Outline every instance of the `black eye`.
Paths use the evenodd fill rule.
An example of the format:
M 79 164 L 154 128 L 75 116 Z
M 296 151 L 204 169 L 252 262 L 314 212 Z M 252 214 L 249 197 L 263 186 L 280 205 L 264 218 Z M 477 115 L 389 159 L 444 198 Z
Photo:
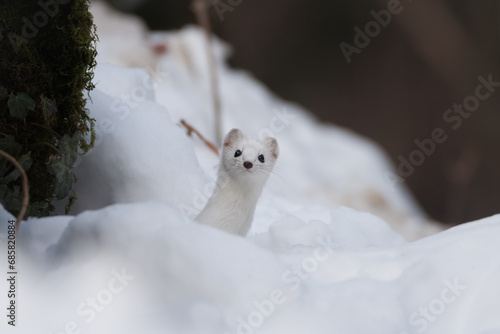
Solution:
M 235 153 L 234 157 L 238 157 L 241 156 L 242 152 L 239 150 L 238 149 Z
M 264 156 L 263 155 L 259 155 L 259 157 L 258 158 L 261 163 L 264 163 L 265 161 Z

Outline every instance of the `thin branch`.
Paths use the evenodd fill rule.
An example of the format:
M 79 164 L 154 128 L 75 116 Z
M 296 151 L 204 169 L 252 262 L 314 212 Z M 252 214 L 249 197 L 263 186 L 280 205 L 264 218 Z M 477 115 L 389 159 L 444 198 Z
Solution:
M 208 1 L 204 0 L 193 0 L 192 4 L 192 8 L 196 16 L 197 22 L 203 29 L 205 33 L 206 45 L 206 52 L 208 60 L 209 74 L 210 78 L 213 107 L 215 122 L 215 134 L 217 143 L 221 144 L 223 139 L 222 126 L 222 121 L 221 102 L 218 77 L 216 68 L 216 64 L 211 40 L 211 28 L 208 10 Z
M 219 152 L 216 146 L 211 143 L 198 132 L 200 131 L 197 130 L 182 119 L 180 121 L 181 125 L 185 127 L 187 130 L 188 137 L 189 136 L 191 136 L 193 132 L 204 142 L 206 146 L 210 149 L 218 156 L 219 154 Z
M 27 210 L 29 202 L 29 188 L 27 175 L 22 167 L 14 157 L 0 149 L 0 155 L 4 156 L 8 160 L 19 170 L 22 178 L 23 198 L 22 205 L 17 217 L 15 227 L 17 231 L 20 224 Z

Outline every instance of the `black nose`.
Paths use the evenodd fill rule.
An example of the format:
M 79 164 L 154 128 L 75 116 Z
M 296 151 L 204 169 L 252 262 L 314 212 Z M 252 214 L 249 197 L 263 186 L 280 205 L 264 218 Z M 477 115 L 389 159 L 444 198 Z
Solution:
M 253 167 L 253 164 L 251 162 L 245 161 L 243 164 L 245 168 L 249 169 Z

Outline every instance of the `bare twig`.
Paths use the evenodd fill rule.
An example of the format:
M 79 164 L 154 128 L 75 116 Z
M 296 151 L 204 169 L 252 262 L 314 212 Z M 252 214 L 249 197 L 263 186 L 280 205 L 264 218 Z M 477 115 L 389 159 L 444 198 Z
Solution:
M 23 198 L 22 205 L 17 217 L 16 222 L 16 230 L 18 230 L 20 224 L 25 214 L 28 207 L 29 201 L 29 188 L 27 175 L 22 167 L 14 157 L 0 149 L 0 155 L 4 156 L 8 160 L 18 169 L 20 173 L 22 178 Z
M 216 146 L 211 143 L 205 138 L 193 127 L 183 120 L 181 119 L 180 121 L 181 125 L 185 127 L 187 130 L 188 137 L 189 136 L 191 136 L 193 132 L 204 142 L 206 146 L 210 149 L 217 155 L 219 155 L 219 152 Z
M 216 141 L 218 144 L 222 143 L 222 124 L 221 105 L 219 85 L 214 56 L 211 40 L 211 27 L 208 12 L 208 1 L 204 0 L 193 0 L 192 4 L 192 8 L 196 16 L 197 22 L 204 29 L 206 40 L 206 50 L 208 61 L 210 79 L 215 123 L 215 131 Z

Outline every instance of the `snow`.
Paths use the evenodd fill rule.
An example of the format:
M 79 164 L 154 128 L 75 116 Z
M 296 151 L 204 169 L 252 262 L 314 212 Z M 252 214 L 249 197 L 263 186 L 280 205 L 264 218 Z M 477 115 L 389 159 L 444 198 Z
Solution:
M 497 236 L 500 231 L 500 215 L 464 225 L 412 243 L 406 242 L 377 217 L 346 208 L 324 209 L 315 214 L 331 218 L 324 220 L 298 218 L 309 214 L 307 210 L 272 223 L 268 232 L 244 239 L 191 221 L 174 205 L 149 202 L 111 205 L 103 209 L 84 212 L 73 218 L 57 218 L 31 219 L 23 223 L 18 239 L 22 246 L 19 264 L 21 274 L 19 302 L 21 306 L 18 330 L 24 333 L 35 332 L 59 333 L 72 321 L 85 333 L 248 333 L 252 332 L 267 333 L 419 333 L 423 327 L 427 333 L 484 333 L 488 330 L 500 329 L 500 302 L 496 297 L 500 293 Z M 92 298 L 97 299 L 96 312 L 92 307 Z M 125 283 L 118 283 L 117 276 L 122 277 Z
M 246 239 L 192 221 L 212 192 L 218 157 L 196 138 L 186 136 L 185 130 L 177 125 L 182 117 L 214 142 L 204 45 L 201 32 L 192 26 L 176 32 L 150 34 L 139 20 L 116 13 L 96 2 L 93 9 L 100 37 L 99 64 L 95 74 L 96 86 L 87 105 L 98 126 L 98 140 L 93 150 L 75 163 L 77 201 L 70 214 L 23 221 L 18 234 L 18 321 L 16 329 L 2 322 L 1 333 L 210 333 L 225 334 L 274 333 L 411 334 L 417 333 L 500 334 L 499 232 L 500 214 L 443 231 L 425 217 L 402 184 L 388 185 L 383 173 L 394 170 L 377 145 L 343 128 L 318 123 L 305 109 L 276 97 L 248 74 L 230 69 L 224 61 L 231 49 L 214 39 L 221 83 L 225 132 L 235 126 L 258 137 L 272 132 L 280 144 L 279 162 L 258 204 L 252 228 Z M 6 249 L 6 223 L 12 216 L 0 208 L 0 248 Z M 2 304 L 7 306 L 7 282 L 4 278 L 0 286 Z M 166 54 L 154 54 L 150 45 L 166 44 Z

